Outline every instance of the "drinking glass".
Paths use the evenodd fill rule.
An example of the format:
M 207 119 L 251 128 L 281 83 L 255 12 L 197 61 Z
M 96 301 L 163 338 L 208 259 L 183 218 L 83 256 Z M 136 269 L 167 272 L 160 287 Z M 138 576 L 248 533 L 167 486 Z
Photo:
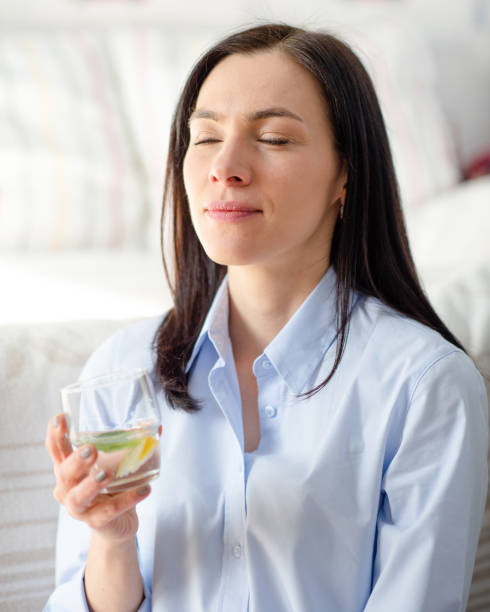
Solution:
M 160 418 L 152 382 L 145 369 L 126 371 L 116 371 L 106 375 L 72 384 L 61 389 L 62 408 L 67 417 L 71 445 L 76 448 L 85 444 L 93 444 L 98 450 L 97 466 L 109 473 L 113 473 L 115 477 L 102 492 L 113 493 L 139 486 L 158 476 L 160 465 L 159 437 L 161 433 Z

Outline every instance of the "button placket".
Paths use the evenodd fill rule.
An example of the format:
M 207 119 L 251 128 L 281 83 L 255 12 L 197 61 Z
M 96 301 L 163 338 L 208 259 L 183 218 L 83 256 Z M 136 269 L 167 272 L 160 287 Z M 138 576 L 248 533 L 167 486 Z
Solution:
M 227 481 L 225 505 L 224 536 L 224 543 L 227 553 L 223 558 L 223 601 L 221 610 L 227 610 L 232 609 L 238 598 L 247 599 L 248 587 L 245 578 L 244 549 L 243 545 L 245 530 L 245 490 L 243 478 L 243 459 L 238 459 L 236 469 L 230 468 Z
M 275 369 L 271 361 L 264 355 L 257 371 L 258 397 L 259 412 L 261 423 L 261 437 L 264 445 L 267 446 L 270 441 L 269 436 L 274 434 L 277 429 L 278 423 L 276 420 L 279 416 L 280 398 L 281 393 L 278 393 L 280 378 Z
M 276 407 L 269 404 L 264 407 L 263 411 L 265 416 L 269 419 L 270 419 L 274 418 L 277 414 L 277 409 Z

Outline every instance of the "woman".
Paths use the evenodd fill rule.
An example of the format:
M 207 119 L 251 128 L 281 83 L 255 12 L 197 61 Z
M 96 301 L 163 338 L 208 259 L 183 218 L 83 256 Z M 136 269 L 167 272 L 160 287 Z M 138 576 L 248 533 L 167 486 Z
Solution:
M 469 357 L 434 312 L 421 290 L 409 251 L 386 133 L 370 79 L 351 50 L 332 36 L 279 25 L 265 25 L 234 34 L 213 47 L 195 66 L 181 95 L 172 126 L 163 213 L 164 235 L 173 234 L 174 251 L 169 267 L 176 306 L 164 317 L 138 324 L 120 332 L 96 352 L 83 372 L 84 378 L 119 368 L 148 367 L 160 392 L 162 423 L 162 470 L 149 498 L 149 486 L 109 497 L 98 494 L 112 477 L 97 470 L 97 450 L 89 445 L 72 453 L 61 414 L 48 426 L 47 447 L 53 458 L 57 480 L 55 496 L 62 505 L 58 545 L 58 585 L 46 609 L 92 610 L 250 611 L 463 610 L 467 599 L 486 494 L 487 403 L 483 383 Z

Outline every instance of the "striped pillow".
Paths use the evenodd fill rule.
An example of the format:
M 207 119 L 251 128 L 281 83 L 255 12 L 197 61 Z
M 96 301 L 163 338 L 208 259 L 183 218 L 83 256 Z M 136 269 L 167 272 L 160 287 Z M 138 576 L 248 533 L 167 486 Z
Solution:
M 439 97 L 434 59 L 430 49 L 413 24 L 408 19 L 387 18 L 367 19 L 345 28 L 344 37 L 354 48 L 372 77 L 384 115 L 403 203 L 407 207 L 420 206 L 429 198 L 456 185 L 461 179 L 453 136 Z
M 0 248 L 54 249 L 84 247 L 140 246 L 147 212 L 143 184 L 144 179 L 133 150 L 119 103 L 102 33 L 71 28 L 59 29 L 8 30 L 0 38 L 0 166 L 2 170 L 0 189 Z
M 138 25 L 118 28 L 108 33 L 108 50 L 121 94 L 122 105 L 127 116 L 133 139 L 147 174 L 148 183 L 148 200 L 151 210 L 147 231 L 147 246 L 158 251 L 160 244 L 160 216 L 169 131 L 171 121 L 180 92 L 193 64 L 206 48 L 216 41 L 222 33 L 210 27 L 195 29 L 176 30 L 168 26 L 144 26 Z

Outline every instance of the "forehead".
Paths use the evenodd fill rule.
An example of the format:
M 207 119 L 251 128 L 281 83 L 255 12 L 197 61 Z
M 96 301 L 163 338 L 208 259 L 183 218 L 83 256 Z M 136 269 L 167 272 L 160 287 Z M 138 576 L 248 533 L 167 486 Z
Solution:
M 327 117 L 327 107 L 319 84 L 313 76 L 285 53 L 275 50 L 268 50 L 251 54 L 236 54 L 228 56 L 213 68 L 201 87 L 196 103 L 197 108 L 201 107 L 227 115 L 250 112 L 263 107 L 276 106 L 285 106 L 303 116 L 320 114 Z

